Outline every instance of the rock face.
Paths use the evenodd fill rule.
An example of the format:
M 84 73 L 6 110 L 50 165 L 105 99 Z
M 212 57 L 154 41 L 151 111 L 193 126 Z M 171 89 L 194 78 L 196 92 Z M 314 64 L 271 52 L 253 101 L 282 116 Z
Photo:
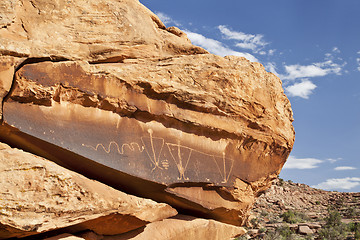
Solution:
M 180 55 L 184 54 L 205 53 L 206 51 L 199 47 L 193 46 L 183 33 L 175 28 L 166 28 L 159 18 L 136 0 L 60 0 L 55 2 L 46 0 L 23 1 L 17 0 L 5 0 L 0 3 L 1 18 L 0 23 L 0 54 L 18 57 L 47 58 L 54 60 L 68 59 L 75 60 L 85 60 L 93 62 L 120 62 L 124 59 L 131 58 L 143 58 Z
M 52 162 L 17 149 L 12 149 L 8 145 L 0 143 L 0 239 L 15 237 L 22 237 L 36 234 L 60 228 L 70 227 L 67 231 L 79 231 L 89 229 L 99 234 L 114 235 L 130 231 L 146 225 L 147 223 L 156 221 L 176 215 L 177 211 L 165 203 L 157 203 L 151 200 L 128 195 L 103 184 L 86 178 L 59 166 Z
M 246 232 L 243 228 L 227 224 L 220 223 L 213 220 L 199 219 L 187 216 L 179 215 L 176 217 L 148 224 L 144 229 L 134 231 L 116 236 L 104 237 L 103 240 L 147 240 L 151 235 L 151 239 L 162 240 L 177 240 L 200 239 L 230 239 L 237 236 L 242 235 Z M 134 237 L 135 233 L 137 235 Z
M 186 213 L 212 218 L 227 223 L 242 225 L 245 221 L 257 195 L 271 185 L 271 181 L 278 175 L 293 146 L 294 136 L 290 103 L 283 92 L 280 80 L 274 75 L 265 71 L 263 66 L 240 57 L 219 57 L 191 44 L 185 34 L 175 27 L 166 28 L 156 16 L 135 0 L 94 0 L 60 1 L 36 0 L 31 1 L 8 0 L 0 2 L 0 53 L 2 62 L 0 69 L 0 97 L 3 101 L 2 124 L 0 128 L 0 140 L 54 161 L 61 165 L 133 194 L 168 203 Z

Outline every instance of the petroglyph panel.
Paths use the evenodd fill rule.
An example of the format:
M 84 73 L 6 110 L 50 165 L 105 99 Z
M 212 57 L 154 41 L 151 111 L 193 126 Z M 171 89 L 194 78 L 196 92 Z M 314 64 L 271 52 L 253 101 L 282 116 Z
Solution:
M 214 141 L 205 137 L 182 132 L 178 130 L 165 127 L 161 124 L 154 121 L 148 122 L 142 122 L 135 119 L 123 117 L 108 111 L 85 107 L 75 104 L 53 102 L 50 107 L 12 102 L 8 102 L 5 106 L 7 123 L 30 135 L 34 136 L 102 164 L 123 172 L 152 181 L 167 184 L 187 182 L 207 182 L 219 185 L 230 185 L 234 179 L 233 172 L 237 167 L 234 159 L 226 155 L 227 144 L 224 140 Z

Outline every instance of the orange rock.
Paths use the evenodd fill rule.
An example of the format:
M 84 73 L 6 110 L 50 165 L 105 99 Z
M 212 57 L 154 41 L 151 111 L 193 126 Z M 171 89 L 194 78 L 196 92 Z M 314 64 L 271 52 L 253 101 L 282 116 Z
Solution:
M 87 0 L 71 1 L 61 0 L 56 2 L 39 0 L 27 1 L 15 0 L 11 1 L 3 1 L 0 5 L 0 12 L 2 17 L 0 21 L 0 55 L 24 56 L 31 58 L 72 59 L 95 61 L 120 61 L 127 58 L 138 58 L 168 56 L 183 54 L 206 53 L 204 49 L 192 45 L 185 35 L 179 37 L 180 33 L 173 29 L 167 30 L 165 26 L 156 15 L 142 5 L 139 1 L 129 0 Z
M 22 237 L 61 228 L 70 227 L 67 229 L 75 232 L 89 229 L 99 234 L 120 234 L 143 226 L 150 222 L 156 221 L 176 215 L 177 211 L 166 204 L 140 198 L 126 194 L 98 182 L 86 178 L 78 174 L 63 168 L 52 162 L 17 149 L 13 149 L 0 142 L 0 238 Z
M 0 140 L 41 156 L 130 193 L 168 203 L 198 216 L 204 216 L 235 225 L 244 224 L 256 197 L 270 185 L 272 180 L 278 175 L 292 148 L 294 141 L 293 119 L 290 104 L 283 91 L 280 79 L 265 70 L 261 64 L 250 62 L 244 58 L 231 56 L 225 58 L 209 54 L 202 48 L 192 45 L 184 33 L 174 27 L 167 28 L 156 16 L 137 1 L 129 0 L 101 0 L 57 1 L 41 0 L 25 1 L 15 0 L 10 4 L 0 4 L 0 11 L 3 17 L 0 22 L 0 55 L 25 60 L 16 73 L 13 91 L 7 95 L 3 115 L 5 121 L 0 128 Z M 12 81 L 12 74 L 0 79 L 3 87 Z M 4 88 L 0 92 L 3 97 L 10 91 Z
M 1 56 L 1 53 L 0 56 L 0 121 L 2 121 L 2 104 L 4 99 L 8 94 L 11 88 L 13 81 L 14 74 L 16 69 L 16 67 L 18 67 L 20 63 L 23 59 L 10 56 Z
M 60 235 L 44 239 L 45 240 L 84 240 L 84 238 L 79 237 L 69 234 L 62 234 Z
M 137 230 L 121 235 L 108 237 L 104 237 L 103 240 L 145 240 L 149 239 L 160 240 L 179 240 L 202 239 L 215 240 L 222 239 L 227 240 L 244 234 L 247 232 L 244 228 L 222 223 L 212 220 L 202 219 L 179 215 L 178 216 L 149 224 L 145 226 L 145 228 Z

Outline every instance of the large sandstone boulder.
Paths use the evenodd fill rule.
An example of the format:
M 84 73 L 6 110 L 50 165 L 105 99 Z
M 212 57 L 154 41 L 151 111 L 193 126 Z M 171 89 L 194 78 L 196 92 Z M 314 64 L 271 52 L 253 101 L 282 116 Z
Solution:
M 0 72 L 0 97 L 6 99 L 3 103 L 3 123 L 0 129 L 0 140 L 52 160 L 66 167 L 102 181 L 115 187 L 137 195 L 168 203 L 187 213 L 216 219 L 231 224 L 242 225 L 246 219 L 257 195 L 270 186 L 272 180 L 278 175 L 292 148 L 294 141 L 291 106 L 283 91 L 280 79 L 264 70 L 263 66 L 240 57 L 221 57 L 209 54 L 203 49 L 192 45 L 184 33 L 175 28 L 166 28 L 156 16 L 135 0 L 100 0 L 64 1 L 37 0 L 29 1 L 7 0 L 0 3 L 0 11 L 3 16 L 0 21 L 0 52 L 3 62 Z
M 0 54 L 20 57 L 56 60 L 70 59 L 75 60 L 87 60 L 93 62 L 118 62 L 128 58 L 142 58 L 179 55 L 184 54 L 205 53 L 204 49 L 195 46 L 187 39 L 186 35 L 174 28 L 167 29 L 158 17 L 136 0 L 59 0 L 55 1 L 47 0 L 34 0 L 30 1 L 12 0 L 1 0 L 0 5 Z
M 247 231 L 243 228 L 207 219 L 196 218 L 189 216 L 179 215 L 174 217 L 150 223 L 144 227 L 122 234 L 110 236 L 98 235 L 91 231 L 82 232 L 75 235 L 78 235 L 76 236 L 68 234 L 63 234 L 44 239 L 45 240 L 150 240 L 194 240 L 198 239 L 217 240 L 228 240 L 236 238 L 237 236 L 244 235 Z
M 68 227 L 67 230 L 76 232 L 89 229 L 99 234 L 106 235 L 115 235 L 133 230 L 144 226 L 148 223 L 177 215 L 177 211 L 165 203 L 157 203 L 148 199 L 144 199 L 129 195 L 98 182 L 86 178 L 81 175 L 68 170 L 54 163 L 42 158 L 20 150 L 11 148 L 7 144 L 0 143 L 0 239 L 15 237 L 23 237 L 57 229 Z
M 168 219 L 166 219 L 148 224 L 145 228 L 115 236 L 107 237 L 103 237 L 102 240 L 148 240 L 149 238 L 153 240 L 187 240 L 192 239 L 224 240 L 228 240 L 246 233 L 244 228 L 218 222 L 213 220 L 202 219 L 181 215 Z

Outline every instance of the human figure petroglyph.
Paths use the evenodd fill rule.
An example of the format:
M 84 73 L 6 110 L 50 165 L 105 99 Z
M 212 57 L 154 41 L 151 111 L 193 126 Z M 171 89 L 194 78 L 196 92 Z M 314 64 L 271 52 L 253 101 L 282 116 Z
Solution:
M 233 169 L 234 163 L 233 159 L 226 158 L 225 153 L 220 156 L 206 153 L 180 144 L 179 140 L 177 144 L 166 142 L 164 138 L 154 137 L 154 133 L 152 129 L 148 129 L 147 131 L 149 135 L 140 137 L 141 144 L 137 143 L 138 142 L 125 143 L 120 146 L 117 142 L 111 141 L 107 147 L 100 143 L 94 147 L 89 145 L 81 144 L 84 146 L 92 149 L 98 151 L 99 148 L 104 150 L 108 155 L 111 151 L 111 146 L 114 145 L 118 153 L 119 154 L 123 155 L 126 147 L 133 152 L 137 151 L 141 153 L 145 152 L 153 167 L 152 172 L 156 169 L 163 170 L 168 170 L 171 166 L 171 162 L 174 162 L 179 174 L 177 180 L 189 181 L 190 179 L 185 175 L 191 161 L 195 161 L 199 165 L 199 159 L 192 156 L 196 153 L 209 157 L 209 160 L 212 159 L 216 166 L 216 168 L 220 175 L 223 183 L 227 183 L 229 180 Z M 166 159 L 166 155 L 164 149 L 164 144 L 166 144 L 169 153 L 171 157 L 170 160 Z M 197 170 L 201 168 L 198 165 Z
M 183 146 L 179 144 L 166 143 L 167 146 L 169 150 L 170 154 L 178 169 L 180 175 L 178 178 L 178 180 L 188 180 L 190 179 L 185 177 L 185 172 L 187 169 L 188 164 L 191 156 L 191 153 L 193 149 L 186 147 Z M 183 163 L 182 153 L 184 148 L 189 150 L 188 157 L 183 160 L 185 160 Z M 175 150 L 176 154 L 173 153 Z M 185 161 L 185 165 L 184 163 Z
M 213 155 L 212 157 L 220 173 L 223 180 L 222 183 L 227 183 L 230 177 L 234 163 L 234 160 L 232 159 L 228 159 L 225 157 L 225 153 L 223 153 L 222 160 L 223 165 L 223 169 L 221 169 L 215 156 Z M 230 160 L 231 164 L 229 171 L 228 172 L 227 174 L 226 162 L 229 162 Z
M 153 131 L 152 129 L 148 129 L 149 137 L 141 137 L 141 140 L 144 146 L 144 148 L 150 160 L 154 165 L 153 169 L 151 170 L 153 171 L 157 168 L 162 169 L 160 170 L 164 169 L 160 166 L 160 158 L 165 141 L 163 138 L 159 138 L 153 137 Z M 159 151 L 156 151 L 154 140 L 155 140 L 159 141 L 161 146 Z M 146 139 L 148 139 L 151 145 L 147 147 L 147 145 L 145 142 Z

